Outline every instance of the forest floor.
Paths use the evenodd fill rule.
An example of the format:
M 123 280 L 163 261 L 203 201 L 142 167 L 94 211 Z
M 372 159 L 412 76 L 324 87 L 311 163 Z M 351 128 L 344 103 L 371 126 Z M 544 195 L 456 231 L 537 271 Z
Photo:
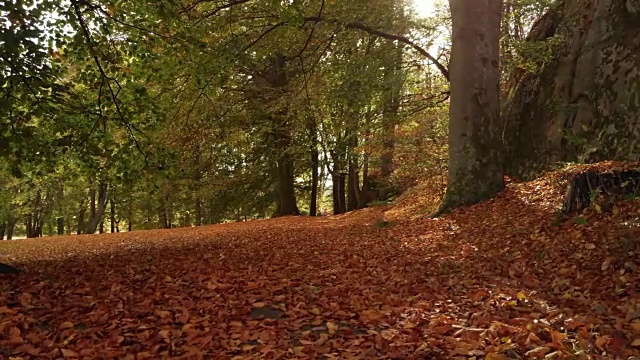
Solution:
M 0 260 L 21 267 L 26 272 L 16 275 L 0 275 L 0 359 L 56 358 L 145 359 L 173 358 L 194 359 L 517 359 L 521 358 L 626 359 L 638 354 L 640 343 L 640 227 L 640 201 L 618 202 L 610 213 L 586 212 L 563 221 L 556 220 L 567 174 L 572 171 L 555 172 L 530 183 L 512 184 L 494 200 L 459 210 L 437 220 L 393 216 L 395 207 L 377 207 L 344 215 L 318 218 L 292 217 L 193 228 L 0 242 Z

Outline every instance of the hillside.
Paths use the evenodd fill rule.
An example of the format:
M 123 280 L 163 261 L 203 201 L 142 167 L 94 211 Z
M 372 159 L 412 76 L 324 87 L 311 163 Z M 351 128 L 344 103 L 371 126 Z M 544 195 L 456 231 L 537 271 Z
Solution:
M 552 173 L 529 183 L 510 183 L 505 191 L 493 200 L 458 210 L 437 220 L 407 217 L 403 207 L 416 206 L 406 197 L 397 207 L 377 207 L 333 217 L 291 217 L 190 228 L 0 242 L 0 260 L 26 270 L 18 275 L 0 275 L 0 358 L 201 359 L 406 359 L 627 358 L 640 353 L 640 299 L 638 289 L 640 250 L 638 246 L 640 201 L 617 202 L 610 213 L 589 210 L 560 221 L 557 216 L 568 175 L 587 168 L 583 166 Z M 592 167 L 606 169 L 626 166 L 622 164 L 604 163 Z

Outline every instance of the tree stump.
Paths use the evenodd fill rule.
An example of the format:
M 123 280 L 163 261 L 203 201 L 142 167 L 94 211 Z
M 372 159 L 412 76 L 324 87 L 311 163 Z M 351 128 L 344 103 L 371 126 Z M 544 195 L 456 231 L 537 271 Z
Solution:
M 568 213 L 584 209 L 603 196 L 610 200 L 624 196 L 640 194 L 640 171 L 636 170 L 616 170 L 609 172 L 602 172 L 594 170 L 589 170 L 575 175 L 570 179 L 568 187 L 564 197 L 563 212 Z

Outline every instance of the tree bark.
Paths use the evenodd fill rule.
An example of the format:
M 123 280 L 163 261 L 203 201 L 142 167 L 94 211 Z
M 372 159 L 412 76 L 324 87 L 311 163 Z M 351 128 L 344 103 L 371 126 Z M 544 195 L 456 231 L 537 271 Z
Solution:
M 110 233 L 114 233 L 116 229 L 116 208 L 115 204 L 114 197 L 111 197 L 109 201 L 110 203 Z
M 99 185 L 98 192 L 98 199 L 97 208 L 95 202 L 91 201 L 92 207 L 92 211 L 95 211 L 93 216 L 87 224 L 85 228 L 85 233 L 90 234 L 94 234 L 96 231 L 102 219 L 103 214 L 104 214 L 108 197 L 108 185 L 102 180 Z M 93 196 L 95 199 L 95 189 L 93 192 Z
M 81 208 L 78 214 L 77 230 L 77 234 L 82 234 L 85 228 L 85 215 L 87 210 L 85 207 L 85 203 L 81 204 Z
M 7 224 L 6 222 L 2 222 L 1 224 L 0 222 L 0 240 L 4 240 L 5 232 L 6 227 L 7 229 Z
M 93 181 L 91 184 L 90 193 L 90 217 L 91 219 L 95 218 L 96 212 L 96 192 Z
M 278 178 L 278 215 L 300 215 L 297 205 L 294 182 L 294 165 L 291 152 L 292 138 L 292 125 L 288 118 L 287 110 L 281 108 L 273 113 L 270 117 L 272 123 L 275 140 L 276 157 L 277 157 L 276 163 Z M 272 63 L 265 75 L 265 77 L 275 96 L 280 97 L 286 90 L 286 86 L 288 82 L 286 71 L 286 57 L 280 54 L 276 54 L 272 59 Z
M 65 221 L 63 217 L 58 217 L 57 220 L 57 235 L 64 235 L 65 227 Z
M 459 206 L 474 204 L 493 197 L 504 188 L 503 171 L 501 164 L 501 152 L 502 148 L 499 97 L 499 48 L 502 0 L 450 0 L 453 34 L 450 71 L 451 81 L 450 87 L 451 99 L 450 108 L 448 185 L 445 197 L 439 209 L 433 216 L 438 216 Z
M 345 175 L 344 173 L 339 172 L 332 174 L 333 192 L 332 191 L 333 198 L 333 214 L 336 215 L 341 214 L 346 212 L 346 208 Z
M 12 240 L 15 227 L 16 221 L 14 218 L 10 218 L 8 222 L 7 228 L 6 231 L 6 240 Z
M 315 118 L 310 119 L 311 153 L 311 190 L 310 207 L 309 216 L 317 216 L 318 187 L 319 185 L 319 158 L 317 126 L 316 125 Z
M 202 224 L 202 205 L 200 197 L 197 191 L 196 190 L 195 197 L 195 222 L 196 226 L 201 226 Z
M 390 178 L 394 170 L 395 133 L 400 105 L 401 92 L 403 80 L 401 71 L 402 65 L 402 55 L 403 51 L 402 46 L 398 44 L 393 47 L 393 51 L 394 55 L 387 67 L 384 74 L 385 88 L 383 94 L 383 105 L 382 128 L 383 139 L 382 142 L 382 153 L 380 157 L 381 167 L 381 186 L 379 190 L 379 197 L 385 201 L 393 194 L 393 189 Z
M 165 197 L 161 193 L 160 195 L 158 211 L 158 227 L 161 229 L 165 229 L 169 228 L 169 224 L 167 214 L 167 210 L 166 206 Z
M 350 157 L 349 162 L 348 180 L 349 182 L 347 200 L 347 211 L 351 211 L 359 209 L 360 190 L 360 181 L 357 163 L 353 157 Z

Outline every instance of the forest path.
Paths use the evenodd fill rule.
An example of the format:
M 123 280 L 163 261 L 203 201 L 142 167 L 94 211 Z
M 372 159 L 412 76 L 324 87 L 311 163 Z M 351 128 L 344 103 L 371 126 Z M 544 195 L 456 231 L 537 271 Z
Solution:
M 585 223 L 570 220 L 553 226 L 558 191 L 548 179 L 511 186 L 495 200 L 462 210 L 441 219 L 382 222 L 385 208 L 375 208 L 337 217 L 292 217 L 181 229 L 84 236 L 70 236 L 0 243 L 0 250 L 10 262 L 27 270 L 23 274 L 0 276 L 0 358 L 95 358 L 274 359 L 278 358 L 405 359 L 484 357 L 488 359 L 537 358 L 556 351 L 557 358 L 607 353 L 604 359 L 634 355 L 640 319 L 637 248 L 627 248 L 619 255 L 619 229 L 613 226 L 637 215 L 638 203 L 620 203 L 618 213 L 585 215 Z

